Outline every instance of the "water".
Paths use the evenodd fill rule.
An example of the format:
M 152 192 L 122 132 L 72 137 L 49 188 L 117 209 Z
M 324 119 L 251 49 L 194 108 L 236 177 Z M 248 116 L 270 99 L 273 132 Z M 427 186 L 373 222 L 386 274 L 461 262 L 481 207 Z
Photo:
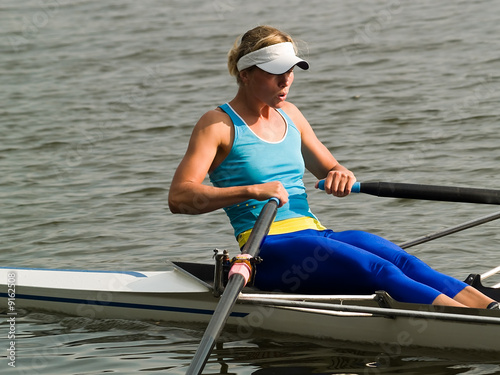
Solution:
M 500 61 L 498 47 L 497 1 L 415 2 L 384 1 L 259 3 L 224 0 L 114 2 L 50 0 L 21 2 L 4 0 L 0 6 L 0 203 L 0 263 L 5 266 L 54 268 L 162 270 L 168 258 L 209 262 L 214 247 L 237 250 L 228 223 L 222 211 L 188 218 L 169 214 L 167 203 L 168 186 L 185 149 L 193 125 L 204 112 L 232 98 L 237 88 L 226 72 L 225 56 L 237 35 L 258 24 L 272 24 L 293 34 L 312 69 L 297 73 L 290 99 L 304 112 L 319 136 L 339 160 L 354 171 L 360 181 L 377 180 L 498 188 L 498 122 L 500 111 L 497 105 Z M 7 318 L 0 317 L 1 373 L 52 374 L 83 374 L 156 372 L 183 374 L 203 332 L 203 327 L 120 321 L 97 321 L 27 311 L 18 321 L 17 369 L 7 366 Z M 369 348 L 263 333 L 246 341 L 227 331 L 224 346 L 207 366 L 207 373 L 260 374 L 500 374 L 500 361 L 473 356 L 391 352 L 381 347 Z M 313 210 L 325 225 L 338 229 L 361 228 L 401 242 L 493 212 L 495 208 L 477 205 L 397 200 L 360 196 L 331 200 L 313 189 L 314 178 L 306 176 Z M 463 279 L 471 272 L 483 272 L 498 264 L 498 224 L 490 223 L 410 250 L 441 271 Z

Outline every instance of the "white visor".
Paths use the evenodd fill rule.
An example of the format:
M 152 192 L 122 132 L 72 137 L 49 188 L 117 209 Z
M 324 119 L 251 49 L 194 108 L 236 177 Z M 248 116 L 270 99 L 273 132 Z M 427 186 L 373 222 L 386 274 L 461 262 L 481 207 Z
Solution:
M 272 74 L 282 74 L 288 71 L 296 65 L 305 70 L 309 69 L 309 64 L 304 60 L 296 56 L 292 42 L 284 42 L 265 47 L 242 56 L 238 61 L 237 66 L 239 72 L 250 67 L 256 66 L 265 71 Z

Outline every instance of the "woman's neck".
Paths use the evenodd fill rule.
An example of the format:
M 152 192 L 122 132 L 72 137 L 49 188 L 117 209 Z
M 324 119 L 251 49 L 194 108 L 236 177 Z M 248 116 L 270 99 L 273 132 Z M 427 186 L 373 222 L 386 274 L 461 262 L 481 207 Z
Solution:
M 236 96 L 228 103 L 243 117 L 248 117 L 254 119 L 257 121 L 260 119 L 267 120 L 271 117 L 274 111 L 274 108 L 259 100 L 245 91 L 243 88 L 240 88 Z

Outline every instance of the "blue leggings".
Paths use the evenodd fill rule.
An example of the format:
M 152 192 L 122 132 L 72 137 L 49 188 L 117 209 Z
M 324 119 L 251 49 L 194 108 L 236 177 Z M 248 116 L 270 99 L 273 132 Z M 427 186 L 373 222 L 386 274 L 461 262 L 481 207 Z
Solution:
M 378 290 L 384 290 L 397 300 L 403 302 L 431 304 L 439 294 L 444 294 L 452 298 L 467 286 L 465 283 L 436 271 L 414 256 L 409 254 L 393 243 L 378 236 L 360 231 L 335 232 L 331 230 L 305 230 L 291 233 L 276 235 L 270 235 L 265 238 L 261 247 L 260 254 L 264 261 L 257 266 L 255 286 L 263 290 L 310 294 L 370 294 Z

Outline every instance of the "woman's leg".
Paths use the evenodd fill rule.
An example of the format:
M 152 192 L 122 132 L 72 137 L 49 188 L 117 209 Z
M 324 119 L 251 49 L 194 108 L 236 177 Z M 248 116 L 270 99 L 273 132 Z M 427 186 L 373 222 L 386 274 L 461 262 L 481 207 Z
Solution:
M 467 286 L 454 297 L 455 300 L 469 307 L 482 308 L 487 308 L 494 300 L 488 297 L 482 293 L 478 290 L 470 286 Z
M 474 288 L 464 283 L 449 276 L 436 271 L 416 257 L 407 253 L 396 245 L 380 237 L 365 232 L 355 231 L 349 231 L 332 234 L 331 237 L 342 240 L 365 249 L 370 252 L 374 253 L 396 265 L 408 276 L 418 281 L 435 288 L 462 305 L 479 308 L 486 308 L 493 300 Z M 437 304 L 443 304 L 444 300 L 441 296 Z
M 432 303 L 432 305 L 448 306 L 465 307 L 469 307 L 443 294 L 440 294 Z
M 260 254 L 264 261 L 257 266 L 256 287 L 267 290 L 277 290 L 298 293 L 329 294 L 370 294 L 377 290 L 385 290 L 394 298 L 401 301 L 430 304 L 434 302 L 441 293 L 433 288 L 418 282 L 408 277 L 394 264 L 362 249 L 327 237 L 324 231 L 320 232 L 311 230 L 298 232 L 292 234 L 267 236 L 261 248 Z

